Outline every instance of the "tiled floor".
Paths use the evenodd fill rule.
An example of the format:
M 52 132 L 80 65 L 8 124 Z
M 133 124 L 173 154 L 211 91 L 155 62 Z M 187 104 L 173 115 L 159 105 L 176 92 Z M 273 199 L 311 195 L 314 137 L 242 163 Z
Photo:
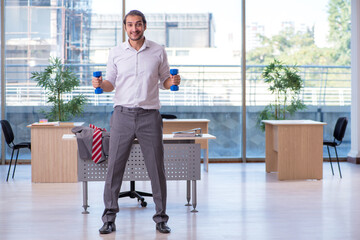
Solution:
M 153 200 L 147 197 L 148 207 L 142 208 L 135 199 L 119 199 L 121 209 L 116 221 L 117 231 L 109 235 L 99 235 L 98 230 L 102 226 L 101 217 L 103 209 L 102 196 L 103 182 L 89 182 L 89 215 L 82 215 L 82 183 L 35 184 L 31 183 L 31 165 L 18 165 L 14 180 L 5 181 L 8 166 L 0 166 L 0 240 L 16 240 L 25 239 L 42 240 L 119 239 L 215 239 L 269 239 L 300 240 L 321 239 L 325 240 L 340 239 L 360 239 L 360 165 L 342 163 L 343 179 L 340 179 L 337 170 L 332 177 L 329 163 L 324 163 L 324 179 L 320 181 L 311 180 L 303 181 L 278 181 L 276 173 L 266 174 L 264 163 L 233 164 L 222 163 L 220 164 L 210 164 L 210 172 L 202 172 L 202 180 L 198 182 L 198 213 L 190 213 L 191 207 L 186 207 L 186 182 L 168 181 L 168 212 L 170 219 L 168 223 L 172 230 L 171 234 L 161 234 L 156 232 L 152 216 L 154 212 Z M 137 190 L 150 191 L 150 182 L 137 182 Z M 122 189 L 127 190 L 130 185 L 126 182 Z

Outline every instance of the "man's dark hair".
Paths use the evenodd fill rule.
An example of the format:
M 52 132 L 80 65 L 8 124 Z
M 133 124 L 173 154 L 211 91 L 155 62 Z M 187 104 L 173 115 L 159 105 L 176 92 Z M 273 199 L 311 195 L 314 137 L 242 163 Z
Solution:
M 137 10 L 132 10 L 128 13 L 127 13 L 123 21 L 123 24 L 126 25 L 126 18 L 129 16 L 140 16 L 142 18 L 142 22 L 145 24 L 146 24 L 146 20 L 145 15 L 141 12 Z

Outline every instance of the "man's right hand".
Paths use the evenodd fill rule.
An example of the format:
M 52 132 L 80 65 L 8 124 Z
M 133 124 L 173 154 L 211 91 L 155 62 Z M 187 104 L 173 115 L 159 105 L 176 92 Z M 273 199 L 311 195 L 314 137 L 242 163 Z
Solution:
M 96 88 L 101 87 L 102 81 L 102 76 L 98 77 L 93 77 L 92 80 L 92 84 L 94 88 Z

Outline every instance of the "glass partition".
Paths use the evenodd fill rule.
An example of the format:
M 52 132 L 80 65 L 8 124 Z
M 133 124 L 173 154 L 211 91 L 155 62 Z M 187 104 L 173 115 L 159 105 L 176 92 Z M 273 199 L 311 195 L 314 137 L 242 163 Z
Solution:
M 265 83 L 262 74 L 265 68 L 274 58 L 289 66 L 297 65 L 298 73 L 303 81 L 303 87 L 300 93 L 300 99 L 306 104 L 306 109 L 297 111 L 294 115 L 287 114 L 286 119 L 309 119 L 328 123 L 324 128 L 324 138 L 331 140 L 334 126 L 338 117 L 343 116 L 350 118 L 351 92 L 350 45 L 350 1 L 319 0 L 315 1 L 306 0 L 296 1 L 288 1 L 284 0 L 268 1 L 256 0 L 247 2 L 247 108 L 247 155 L 251 158 L 263 158 L 265 154 L 265 136 L 258 126 L 259 113 L 269 104 L 274 104 L 274 97 L 269 90 L 269 85 Z M 338 155 L 345 158 L 350 149 L 350 123 L 341 148 Z M 327 158 L 326 148 L 324 153 Z
M 276 57 L 286 65 L 297 65 L 305 86 L 299 95 L 307 107 L 289 118 L 298 119 L 310 119 L 327 122 L 324 133 L 324 138 L 331 138 L 333 127 L 338 116 L 347 116 L 350 120 L 350 77 L 351 79 L 349 33 L 350 25 L 348 0 L 340 4 L 335 0 L 303 1 L 293 1 L 279 0 L 272 1 L 254 0 L 246 2 L 246 12 L 247 78 L 246 84 L 247 124 L 247 157 L 253 159 L 265 157 L 265 144 L 264 133 L 257 127 L 258 115 L 273 98 L 262 76 L 263 68 Z M 126 1 L 126 12 L 133 9 L 139 9 L 145 14 L 148 22 L 145 37 L 165 46 L 171 67 L 178 68 L 182 77 L 182 83 L 178 92 L 161 91 L 162 113 L 174 114 L 179 118 L 198 118 L 210 120 L 209 132 L 217 137 L 217 141 L 209 141 L 210 158 L 219 160 L 226 159 L 238 160 L 242 157 L 241 128 L 241 51 L 241 1 L 229 0 L 219 1 L 172 1 L 158 0 L 150 1 L 140 0 L 138 1 Z M 31 72 L 43 70 L 46 66 L 51 55 L 61 57 L 66 65 L 74 70 L 81 82 L 81 86 L 64 98 L 70 99 L 74 94 L 82 93 L 88 97 L 89 103 L 83 116 L 77 117 L 72 121 L 83 121 L 108 128 L 110 115 L 112 110 L 112 92 L 95 96 L 91 83 L 92 71 L 101 71 L 106 78 L 106 65 L 109 49 L 122 42 L 122 1 L 74 0 L 54 1 L 6 0 L 6 85 L 7 118 L 12 124 L 15 131 L 16 141 L 25 141 L 30 139 L 30 130 L 25 126 L 42 118 L 41 110 L 49 107 L 45 93 L 30 79 Z M 340 150 L 340 155 L 345 157 L 350 148 L 350 134 L 346 134 L 344 144 Z M 347 133 L 351 132 L 349 123 Z
M 17 1 L 9 0 L 5 2 L 5 8 L 6 30 L 5 34 L 6 48 L 6 103 L 6 118 L 11 124 L 13 128 L 15 137 L 15 142 L 30 141 L 30 129 L 25 126 L 42 119 L 41 109 L 46 108 L 48 104 L 45 95 L 45 91 L 36 86 L 36 83 L 30 79 L 31 72 L 43 70 L 48 63 L 51 56 L 61 57 L 66 64 L 73 64 L 74 71 L 85 71 L 79 64 L 84 63 L 88 64 L 89 40 L 89 18 L 91 11 L 90 2 L 85 0 L 81 1 L 70 0 L 62 1 L 41 1 L 27 0 Z M 30 159 L 30 151 L 28 154 L 22 153 L 20 158 Z M 8 147 L 7 154 L 10 154 Z M 84 76 L 79 75 L 80 78 Z
M 182 81 L 179 92 L 161 91 L 162 112 L 173 114 L 180 118 L 210 119 L 209 132 L 217 137 L 217 141 L 209 141 L 209 157 L 217 159 L 229 158 L 236 159 L 241 158 L 241 80 L 240 65 L 241 29 L 241 1 L 227 0 L 221 2 L 204 0 L 196 1 L 185 0 L 181 1 L 174 1 L 158 0 L 152 1 L 140 0 L 140 1 L 126 1 L 126 10 L 138 9 L 144 12 L 148 21 L 148 28 L 145 33 L 146 37 L 161 44 L 166 48 L 170 65 L 174 68 L 178 68 Z

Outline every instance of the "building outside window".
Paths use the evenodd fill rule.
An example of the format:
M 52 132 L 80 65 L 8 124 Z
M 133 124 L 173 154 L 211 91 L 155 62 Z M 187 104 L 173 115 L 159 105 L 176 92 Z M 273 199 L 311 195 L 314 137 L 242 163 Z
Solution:
M 126 1 L 126 10 L 139 9 L 145 13 L 148 23 L 148 28 L 145 33 L 146 37 L 164 46 L 167 52 L 170 65 L 179 69 L 182 79 L 179 92 L 161 91 L 162 113 L 176 114 L 178 118 L 205 118 L 210 120 L 210 133 L 218 137 L 216 141 L 210 141 L 210 158 L 219 160 L 238 160 L 242 157 L 241 146 L 242 123 L 241 108 L 242 103 L 241 88 L 241 7 L 239 1 L 229 0 L 227 5 L 231 8 L 223 8 L 222 2 L 195 1 L 183 1 L 176 3 L 160 0 L 150 2 L 141 0 L 136 2 Z M 90 102 L 83 116 L 73 120 L 92 123 L 109 128 L 109 120 L 112 109 L 112 93 L 94 96 L 91 84 L 92 72 L 100 70 L 106 75 L 106 65 L 109 49 L 122 41 L 122 10 L 120 1 L 81 0 L 47 1 L 21 0 L 23 1 L 7 0 L 5 4 L 6 24 L 6 106 L 7 118 L 13 125 L 18 141 L 24 141 L 30 138 L 30 131 L 26 126 L 42 117 L 40 110 L 46 106 L 46 99 L 43 90 L 36 87 L 36 83 L 30 80 L 31 72 L 44 69 L 50 56 L 58 56 L 76 72 L 81 82 L 81 86 L 77 91 L 89 96 Z M 349 28 L 344 29 L 340 39 L 335 33 L 333 0 L 305 1 L 292 1 L 278 0 L 279 6 L 272 5 L 266 0 L 247 1 L 246 38 L 247 50 L 246 95 L 247 157 L 255 160 L 265 158 L 265 135 L 257 125 L 258 113 L 271 101 L 271 96 L 261 76 L 263 69 L 272 59 L 277 58 L 286 64 L 298 66 L 300 75 L 304 81 L 304 87 L 301 96 L 308 108 L 289 117 L 295 119 L 309 119 L 327 122 L 330 127 L 325 129 L 323 138 L 330 138 L 336 119 L 340 116 L 350 117 L 350 45 L 346 45 L 349 38 Z M 346 134 L 340 154 L 344 158 L 350 150 L 350 134 Z M 302 11 L 312 11 L 308 14 L 302 14 Z M 348 16 L 344 16 L 345 22 Z

